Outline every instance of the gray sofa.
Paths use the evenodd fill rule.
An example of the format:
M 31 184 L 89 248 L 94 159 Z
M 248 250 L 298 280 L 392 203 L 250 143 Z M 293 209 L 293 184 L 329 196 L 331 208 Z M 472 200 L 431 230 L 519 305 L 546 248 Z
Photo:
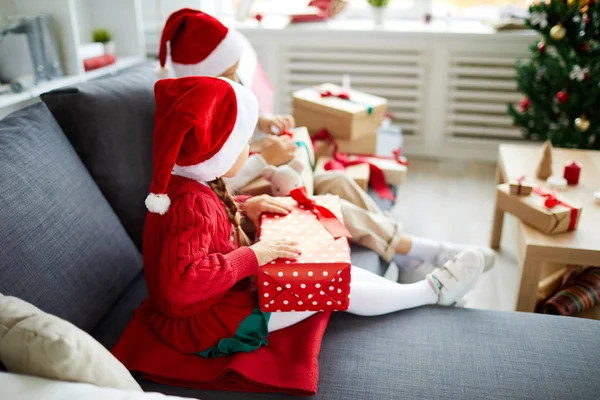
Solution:
M 143 204 L 151 173 L 151 143 L 153 106 L 153 73 L 145 68 L 42 96 L 44 101 L 12 114 L 0 122 L 0 293 L 19 297 L 72 322 L 90 333 L 108 348 L 114 345 L 135 309 L 146 295 L 140 246 L 145 210 Z M 342 313 L 333 316 L 325 335 L 320 356 L 320 378 L 317 399 L 522 399 L 600 399 L 600 322 L 560 317 L 509 312 L 424 307 L 377 318 L 362 318 Z M 280 394 L 230 393 L 166 386 L 141 379 L 144 390 L 204 399 L 264 399 L 293 397 Z M 362 257 L 360 264 L 382 274 L 383 267 L 375 253 L 355 248 L 352 257 Z

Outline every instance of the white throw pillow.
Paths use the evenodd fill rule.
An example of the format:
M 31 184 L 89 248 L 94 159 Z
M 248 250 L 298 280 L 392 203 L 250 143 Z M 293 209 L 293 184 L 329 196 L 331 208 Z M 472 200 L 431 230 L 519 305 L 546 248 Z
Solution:
M 41 378 L 9 373 L 0 373 L 0 398 L 14 400 L 187 400 L 183 398 L 170 396 L 157 393 L 146 393 L 142 392 L 109 388 L 100 388 L 96 386 L 84 383 L 63 382 Z
M 98 386 L 141 391 L 140 386 L 125 367 L 105 348 L 88 334 L 70 323 L 55 316 L 45 313 L 29 303 L 14 297 L 0 295 L 0 360 L 8 371 L 12 372 L 39 376 L 58 380 L 90 383 Z

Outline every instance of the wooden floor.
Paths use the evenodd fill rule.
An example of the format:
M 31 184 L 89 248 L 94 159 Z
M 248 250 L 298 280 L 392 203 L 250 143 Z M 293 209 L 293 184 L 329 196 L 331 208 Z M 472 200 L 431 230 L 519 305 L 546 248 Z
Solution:
M 392 211 L 393 215 L 404 224 L 405 232 L 412 235 L 467 244 L 488 245 L 491 227 L 495 192 L 495 166 L 488 164 L 428 161 L 411 159 L 407 183 L 399 187 L 397 203 Z M 512 216 L 506 215 L 502 245 L 496 264 L 493 269 L 484 274 L 478 285 L 466 298 L 466 307 L 500 310 L 513 310 L 515 305 L 519 276 L 519 268 L 516 257 L 515 236 L 515 222 Z M 414 280 L 415 274 L 400 271 L 400 281 L 407 282 Z

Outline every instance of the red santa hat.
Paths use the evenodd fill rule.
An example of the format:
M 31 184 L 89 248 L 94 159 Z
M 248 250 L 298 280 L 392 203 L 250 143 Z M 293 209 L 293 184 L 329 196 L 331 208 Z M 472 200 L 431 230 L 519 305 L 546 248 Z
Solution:
M 166 64 L 168 52 L 167 42 L 170 46 L 171 64 L 177 77 L 192 76 L 218 76 L 236 63 L 241 57 L 244 46 L 243 36 L 234 29 L 226 27 L 215 18 L 201 11 L 186 8 L 177 11 L 170 15 L 162 32 L 159 51 L 160 69 L 157 74 L 162 77 L 166 76 Z
M 185 78 L 159 80 L 155 85 L 156 108 L 155 113 L 153 159 L 154 163 L 153 178 L 145 204 L 149 211 L 163 215 L 167 212 L 171 202 L 166 193 L 172 173 L 202 182 L 208 182 L 222 176 L 232 167 L 252 136 L 258 117 L 258 107 L 256 99 L 252 92 L 241 85 L 224 78 L 200 77 L 187 77 Z

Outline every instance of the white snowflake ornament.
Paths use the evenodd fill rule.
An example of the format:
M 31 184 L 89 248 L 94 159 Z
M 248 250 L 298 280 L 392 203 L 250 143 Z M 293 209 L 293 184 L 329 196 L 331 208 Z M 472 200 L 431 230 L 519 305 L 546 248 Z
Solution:
M 586 77 L 586 76 L 589 72 L 589 68 L 583 68 L 579 65 L 575 65 L 569 75 L 571 80 L 583 81 Z
M 543 12 L 534 12 L 530 14 L 530 21 L 534 26 L 537 25 L 541 28 L 546 28 L 548 24 L 547 17 L 547 13 Z

